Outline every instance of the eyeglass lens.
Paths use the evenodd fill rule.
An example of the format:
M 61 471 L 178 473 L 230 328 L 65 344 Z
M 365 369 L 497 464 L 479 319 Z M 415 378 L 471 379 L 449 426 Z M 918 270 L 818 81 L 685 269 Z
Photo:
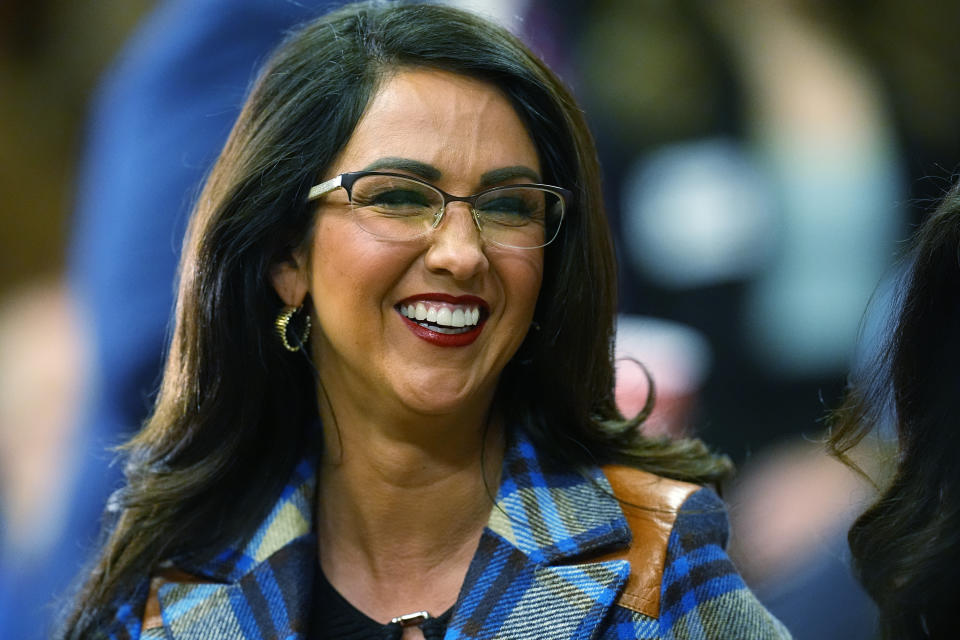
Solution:
M 371 234 L 388 239 L 405 240 L 413 239 L 430 232 L 443 206 L 443 195 L 427 184 L 397 176 L 367 175 L 359 178 L 352 184 L 351 201 L 359 226 Z M 474 209 L 483 236 L 488 240 L 507 247 L 526 248 L 537 248 L 549 243 L 556 236 L 563 214 L 563 201 L 557 194 L 537 187 L 523 186 L 505 186 L 487 192 L 477 198 Z

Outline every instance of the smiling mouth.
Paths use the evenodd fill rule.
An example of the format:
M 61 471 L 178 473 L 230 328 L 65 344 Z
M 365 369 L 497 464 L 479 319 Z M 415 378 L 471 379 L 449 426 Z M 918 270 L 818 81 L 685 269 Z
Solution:
M 442 303 L 419 301 L 415 303 L 398 305 L 397 310 L 404 316 L 420 326 L 435 332 L 447 335 L 454 335 L 466 333 L 474 330 L 480 322 L 482 314 L 480 305 L 458 305 Z

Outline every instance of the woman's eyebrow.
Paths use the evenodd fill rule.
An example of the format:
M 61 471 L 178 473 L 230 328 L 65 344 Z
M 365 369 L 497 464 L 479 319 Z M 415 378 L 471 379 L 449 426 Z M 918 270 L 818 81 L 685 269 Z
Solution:
M 392 170 L 398 170 L 414 174 L 426 180 L 436 180 L 441 177 L 442 172 L 434 166 L 414 160 L 400 157 L 385 157 L 377 160 L 365 167 L 363 171 Z
M 484 187 L 493 186 L 518 178 L 525 178 L 539 184 L 541 180 L 539 174 L 531 168 L 519 165 L 497 169 L 484 173 L 481 177 L 480 184 Z
M 376 160 L 364 168 L 364 171 L 391 170 L 408 172 L 430 181 L 438 180 L 443 174 L 440 170 L 432 165 L 411 159 L 399 157 L 385 157 Z M 519 178 L 524 178 L 537 183 L 541 181 L 540 175 L 532 168 L 521 165 L 493 169 L 481 175 L 480 184 L 483 187 L 493 186 Z

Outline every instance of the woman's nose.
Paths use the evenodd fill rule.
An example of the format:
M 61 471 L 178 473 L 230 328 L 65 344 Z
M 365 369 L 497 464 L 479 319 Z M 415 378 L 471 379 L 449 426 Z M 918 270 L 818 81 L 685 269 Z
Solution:
M 458 280 L 467 280 L 488 268 L 489 265 L 479 227 L 469 204 L 462 202 L 447 203 L 442 219 L 431 232 L 429 238 L 430 245 L 425 256 L 425 264 L 431 271 L 447 273 Z

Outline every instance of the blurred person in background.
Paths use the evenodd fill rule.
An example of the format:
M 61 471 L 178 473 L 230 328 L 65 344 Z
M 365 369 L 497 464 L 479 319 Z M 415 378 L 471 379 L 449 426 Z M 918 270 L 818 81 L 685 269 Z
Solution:
M 849 529 L 849 540 L 857 576 L 879 608 L 883 639 L 955 638 L 960 622 L 960 594 L 954 580 L 960 565 L 960 433 L 957 428 L 960 413 L 960 189 L 957 184 L 915 235 L 902 278 L 895 286 L 894 305 L 878 311 L 891 319 L 891 328 L 875 362 L 854 377 L 845 402 L 833 415 L 830 445 L 832 452 L 857 470 L 864 466 L 862 458 L 855 463 L 850 457 L 861 442 L 893 427 L 898 448 L 890 475 L 880 480 L 880 495 Z
M 0 638 L 49 638 L 43 620 L 50 618 L 52 593 L 66 585 L 75 571 L 79 545 L 72 534 L 70 492 L 67 488 L 75 473 L 76 420 L 85 396 L 84 374 L 89 364 L 88 348 L 73 300 L 63 281 L 33 281 L 14 292 L 8 292 L 0 302 Z M 51 563 L 50 550 L 62 544 L 66 557 Z
M 97 2 L 58 2 L 51 0 L 7 0 L 0 4 L 0 225 L 0 467 L 0 637 L 34 640 L 50 638 L 44 622 L 52 616 L 51 596 L 65 586 L 76 569 L 81 546 L 73 535 L 74 525 L 86 532 L 92 530 L 89 518 L 72 520 L 72 481 L 77 472 L 78 418 L 85 406 L 90 351 L 77 301 L 63 274 L 74 178 L 74 161 L 80 147 L 79 131 L 90 87 L 146 8 L 148 0 L 105 0 Z M 50 551 L 62 544 L 62 556 Z
M 796 3 L 613 2 L 584 5 L 569 34 L 575 53 L 566 56 L 577 87 L 595 117 L 624 277 L 621 287 L 621 310 L 677 320 L 705 334 L 714 352 L 713 369 L 701 395 L 705 410 L 697 431 L 744 461 L 750 452 L 808 429 L 823 413 L 818 394 L 839 395 L 864 304 L 890 262 L 889 254 L 904 226 L 905 213 L 896 207 L 907 195 L 894 120 L 878 73 L 847 40 Z

